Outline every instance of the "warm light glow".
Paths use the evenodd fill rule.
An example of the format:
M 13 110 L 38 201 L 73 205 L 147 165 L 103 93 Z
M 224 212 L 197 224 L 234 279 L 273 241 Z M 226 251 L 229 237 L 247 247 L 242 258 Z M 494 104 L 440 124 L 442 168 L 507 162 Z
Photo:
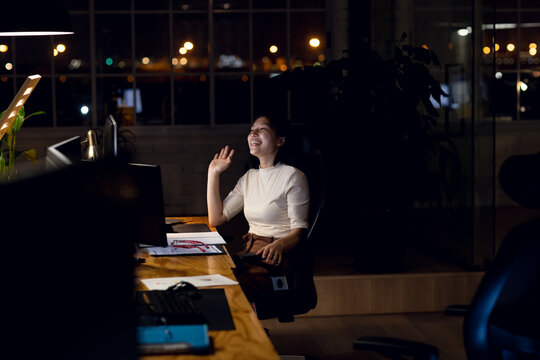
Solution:
M 491 51 L 490 47 L 486 46 L 483 48 L 483 53 L 487 55 L 487 53 L 488 55 Z
M 250 79 L 249 78 L 247 74 L 246 76 L 245 74 L 241 76 L 241 81 L 246 82 Z
M 529 51 L 530 55 L 533 56 L 537 54 L 537 49 L 535 48 L 530 48 Z
M 276 53 L 278 51 L 278 47 L 276 45 L 272 45 L 271 47 L 270 45 L 269 51 L 272 53 Z
M 530 43 L 529 45 L 529 49 L 534 49 L 532 48 L 536 49 L 537 48 L 537 44 L 535 43 Z
M 147 57 L 143 57 L 141 60 L 142 64 L 145 64 L 146 65 L 150 63 L 150 59 Z
M 507 50 L 510 51 L 514 51 L 515 49 L 515 45 L 511 43 L 510 42 L 507 46 Z
M 527 84 L 523 83 L 525 82 L 520 81 L 519 83 L 518 81 L 518 86 L 521 90 L 522 91 L 526 91 L 528 88 Z
M 463 36 L 467 36 L 469 34 L 469 30 L 467 29 L 460 29 L 457 31 L 458 35 Z
M 427 45 L 426 44 L 422 44 L 421 47 L 427 50 L 428 49 L 429 49 Z
M 59 52 L 58 51 L 56 48 L 54 49 L 53 50 L 53 56 L 57 56 Z
M 8 32 L 2 31 L 4 32 L 0 32 L 0 36 L 36 36 L 57 35 L 65 35 L 74 34 L 74 32 L 56 31 L 26 31 L 12 32 Z
M 176 57 L 171 60 L 172 65 L 177 65 L 178 64 L 178 60 Z
M 183 57 L 180 59 L 180 64 L 182 65 L 186 65 L 188 62 L 187 58 Z
M 12 111 L 8 117 L 9 118 L 11 118 L 15 116 L 16 114 L 16 113 L 14 110 L 13 113 Z
M 33 87 L 30 87 L 26 89 L 23 95 L 27 95 L 31 93 L 33 89 Z
M 66 50 L 66 46 L 63 44 L 58 44 L 56 47 L 57 50 L 59 50 L 57 51 L 61 53 L 65 51 Z
M 16 107 L 19 107 L 23 105 L 25 101 L 22 99 L 21 99 L 17 102 Z
M 8 48 L 8 46 L 4 44 L 0 44 L 0 52 L 7 52 Z
M 494 47 L 495 51 L 499 51 L 500 47 L 501 46 L 497 43 L 495 43 Z
M 8 70 L 12 70 L 13 66 L 12 63 L 6 63 L 5 67 L 7 71 Z
M 287 71 L 288 68 L 287 65 L 283 64 L 280 66 L 280 70 L 283 71 Z
M 324 62 L 325 60 L 325 56 L 322 54 L 320 54 L 317 59 L 319 60 L 317 61 Z
M 193 43 L 192 43 L 188 41 L 186 42 L 185 42 L 183 47 L 188 50 L 192 50 L 194 46 Z
M 310 46 L 315 48 L 319 46 L 320 46 L 320 40 L 317 38 L 313 38 L 309 40 L 309 44 Z
M 185 47 L 181 47 L 179 50 L 179 53 L 183 55 L 187 53 L 187 49 Z

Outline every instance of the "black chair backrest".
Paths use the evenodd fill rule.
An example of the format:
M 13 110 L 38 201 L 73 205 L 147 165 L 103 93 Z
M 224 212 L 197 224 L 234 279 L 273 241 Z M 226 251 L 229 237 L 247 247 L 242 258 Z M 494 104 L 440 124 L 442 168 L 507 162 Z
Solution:
M 504 309 L 511 309 L 512 313 L 519 313 L 527 319 L 533 316 L 538 317 L 539 312 L 538 307 L 540 302 L 532 306 L 530 299 L 538 299 L 540 288 L 540 219 L 534 219 L 518 225 L 511 230 L 505 238 L 493 261 L 489 266 L 483 279 L 476 292 L 466 317 L 464 325 L 464 339 L 468 359 L 485 360 L 497 358 L 492 354 L 497 344 L 493 344 L 493 339 L 490 340 L 490 327 L 495 313 L 504 311 Z M 527 303 L 530 305 L 530 314 L 522 305 Z M 536 323 L 536 331 L 540 328 L 540 324 Z

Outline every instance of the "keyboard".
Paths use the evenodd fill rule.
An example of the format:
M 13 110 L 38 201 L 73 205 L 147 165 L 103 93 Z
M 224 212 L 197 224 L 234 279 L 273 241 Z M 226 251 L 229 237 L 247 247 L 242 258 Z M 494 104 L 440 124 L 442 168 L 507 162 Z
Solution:
M 205 316 L 193 301 L 191 296 L 177 292 L 166 290 L 153 290 L 149 291 L 140 291 L 136 292 L 136 301 L 139 317 L 139 321 L 141 325 L 164 325 L 164 323 L 169 325 L 192 324 L 202 324 L 207 323 Z

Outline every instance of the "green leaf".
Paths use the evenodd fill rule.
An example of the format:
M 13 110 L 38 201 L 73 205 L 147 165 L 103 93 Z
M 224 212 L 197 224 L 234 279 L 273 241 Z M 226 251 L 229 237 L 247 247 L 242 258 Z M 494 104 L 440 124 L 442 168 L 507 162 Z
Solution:
M 38 162 L 37 161 L 37 153 L 35 149 L 30 149 L 20 152 L 19 151 L 17 155 L 16 153 L 16 157 L 21 154 L 23 154 L 26 158 L 34 163 Z

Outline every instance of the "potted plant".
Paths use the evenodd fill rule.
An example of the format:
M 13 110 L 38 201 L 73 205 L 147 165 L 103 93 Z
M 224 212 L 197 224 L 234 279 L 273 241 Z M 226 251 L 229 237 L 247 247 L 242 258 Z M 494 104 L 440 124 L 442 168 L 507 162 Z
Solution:
M 358 271 L 382 272 L 399 271 L 404 248 L 412 235 L 412 211 L 414 202 L 427 196 L 444 196 L 445 189 L 452 185 L 447 174 L 448 159 L 458 161 L 456 152 L 449 139 L 435 132 L 435 122 L 439 114 L 431 99 L 441 104 L 441 96 L 446 96 L 439 83 L 429 72 L 430 66 L 441 67 L 436 54 L 431 50 L 406 44 L 404 34 L 391 59 L 384 59 L 367 47 L 356 53 L 354 57 L 333 61 L 325 66 L 297 68 L 270 79 L 275 91 L 291 91 L 291 116 L 294 121 L 306 123 L 306 129 L 315 139 L 325 159 L 329 185 L 325 214 L 327 229 L 326 239 L 335 238 L 337 247 L 348 248 L 352 246 L 358 255 L 357 265 Z M 351 221 L 357 226 L 353 236 L 349 230 Z
M 16 177 L 15 160 L 22 154 L 28 159 L 33 162 L 37 162 L 37 155 L 35 149 L 24 150 L 20 151 L 16 150 L 16 137 L 26 119 L 36 115 L 46 114 L 42 111 L 38 111 L 26 116 L 24 106 L 22 106 L 15 119 L 4 135 L 0 140 L 0 183 L 11 181 Z M 0 114 L 0 118 L 5 112 L 5 111 Z

